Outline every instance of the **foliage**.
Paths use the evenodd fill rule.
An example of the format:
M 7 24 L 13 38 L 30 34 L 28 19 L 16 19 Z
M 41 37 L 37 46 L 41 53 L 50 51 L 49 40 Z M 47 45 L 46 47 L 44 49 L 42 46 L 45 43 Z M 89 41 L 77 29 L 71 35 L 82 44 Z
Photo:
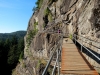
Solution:
M 45 24 L 43 24 L 43 28 L 44 28 L 48 25 Z
M 42 5 L 43 1 L 44 0 L 37 0 L 36 4 L 38 9 L 40 9 Z
M 26 31 L 15 31 L 17 32 L 7 33 L 0 33 L 0 38 L 1 40 L 5 40 L 8 39 L 6 38 L 11 39 L 15 34 L 17 38 L 20 39 L 20 38 L 25 36 L 26 35 Z
M 52 14 L 49 8 L 47 7 L 44 11 L 44 19 L 43 17 L 44 22 L 43 27 L 45 28 L 46 27 L 48 22 L 52 21 Z
M 34 34 L 33 31 L 30 30 L 26 39 L 26 41 L 28 45 L 29 46 L 33 37 Z
M 18 49 L 19 59 L 23 59 L 24 55 L 24 49 L 23 51 L 24 47 L 24 40 L 25 39 L 21 38 L 18 43 Z
M 73 39 L 73 37 L 71 33 L 69 36 L 70 39 Z
M 38 60 L 38 62 L 36 66 L 36 68 L 40 68 L 39 67 L 41 63 L 41 60 Z
M 49 15 L 50 11 L 51 12 L 49 8 L 47 7 L 44 12 L 44 15 Z
M 16 36 L 12 36 L 9 40 L 8 38 L 4 40 L 0 40 L 0 60 L 3 60 L 1 61 L 0 62 L 0 67 L 1 73 L 0 74 L 2 75 L 2 71 L 4 75 L 6 75 L 3 71 L 7 70 L 6 71 L 7 75 L 11 75 L 11 71 L 12 73 L 11 69 L 12 71 L 16 66 L 19 61 L 19 57 L 21 60 L 23 58 L 24 50 L 24 36 L 23 36 L 20 38 L 19 38 Z
M 48 19 L 50 21 L 54 20 L 52 18 L 52 14 L 50 13 L 49 12 Z
M 33 7 L 32 11 L 36 11 L 38 9 L 35 7 Z
M 34 25 L 34 31 L 37 32 L 37 28 L 38 22 L 35 22 Z
M 48 16 L 48 20 L 51 21 L 52 21 L 52 14 L 49 8 L 47 7 L 44 12 L 45 17 L 47 15 Z
M 35 36 L 38 31 L 37 27 L 38 23 L 39 22 L 35 22 L 34 25 L 34 30 L 30 30 L 26 39 L 26 41 L 28 45 L 29 46 L 33 37 Z
M 24 52 L 22 51 L 19 57 L 19 60 L 23 59 L 24 55 Z
M 45 67 L 47 63 L 42 57 L 41 59 L 39 59 L 37 64 L 36 67 L 37 68 L 39 68 L 42 63 Z

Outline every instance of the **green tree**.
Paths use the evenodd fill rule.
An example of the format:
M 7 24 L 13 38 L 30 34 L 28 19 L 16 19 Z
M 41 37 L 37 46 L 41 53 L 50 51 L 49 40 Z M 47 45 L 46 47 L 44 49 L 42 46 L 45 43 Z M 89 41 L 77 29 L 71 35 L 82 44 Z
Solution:
M 17 62 L 16 54 L 17 48 L 17 46 L 15 45 L 11 47 L 10 48 L 10 49 L 8 53 L 8 57 L 7 61 L 8 65 L 12 65 L 13 66 L 15 62 Z
M 17 51 L 18 41 L 16 36 L 13 36 L 11 40 L 11 43 L 10 48 L 8 52 L 7 64 L 8 64 L 12 69 L 14 65 L 15 66 L 17 64 L 18 60 Z
M 7 38 L 4 40 L 1 39 L 0 42 L 0 68 L 1 72 L 0 70 L 0 75 L 2 75 L 2 72 L 4 75 L 8 74 L 6 75 L 11 75 L 12 69 L 14 69 L 16 66 L 19 60 L 19 58 L 23 58 L 24 50 L 24 38 L 22 34 L 22 38 L 20 38 L 16 36 L 12 36 L 12 39 L 11 36 L 8 40 Z M 5 70 L 7 72 L 4 73 Z
M 20 60 L 21 59 L 22 59 L 24 55 L 24 40 L 25 39 L 21 38 L 18 43 L 18 47 L 17 54 Z
M 13 45 L 17 45 L 18 44 L 18 40 L 16 36 L 17 35 L 14 35 L 11 40 L 11 47 Z

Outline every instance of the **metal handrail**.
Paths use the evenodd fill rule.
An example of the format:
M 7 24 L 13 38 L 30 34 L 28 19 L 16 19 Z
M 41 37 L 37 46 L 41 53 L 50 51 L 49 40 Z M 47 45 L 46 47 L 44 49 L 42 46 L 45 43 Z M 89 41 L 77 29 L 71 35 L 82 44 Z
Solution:
M 83 47 L 94 56 L 100 61 L 100 58 L 92 52 L 87 48 L 77 41 L 76 39 L 77 38 L 73 36 L 74 40 L 75 39 L 75 43 L 76 45 L 76 41 L 81 45 L 81 53 L 82 51 L 82 47 Z M 76 34 L 73 35 L 78 36 Z
M 57 56 L 56 60 L 52 73 L 52 75 L 54 75 L 56 67 L 57 64 L 58 66 L 58 75 L 60 75 L 60 71 L 59 67 L 60 69 L 59 64 L 59 52 L 58 45 L 60 44 L 60 40 L 57 45 L 56 44 L 52 51 L 52 54 L 44 70 L 42 74 L 42 75 L 46 75 L 48 69 L 52 60 L 55 53 L 57 50 Z
M 57 48 L 57 45 L 56 45 L 54 50 L 53 51 L 51 56 L 43 72 L 42 75 L 45 75 L 47 72 L 49 66 L 53 58 L 53 56 Z
M 57 58 L 52 72 L 52 75 L 54 75 L 55 69 L 56 69 L 57 61 L 58 61 L 58 54 L 57 54 Z M 57 52 L 58 53 L 58 52 Z
M 96 43 L 99 43 L 100 45 L 100 42 L 92 40 L 92 39 L 87 38 L 80 35 L 78 35 L 74 34 L 74 35 L 82 37 L 88 40 L 92 41 Z

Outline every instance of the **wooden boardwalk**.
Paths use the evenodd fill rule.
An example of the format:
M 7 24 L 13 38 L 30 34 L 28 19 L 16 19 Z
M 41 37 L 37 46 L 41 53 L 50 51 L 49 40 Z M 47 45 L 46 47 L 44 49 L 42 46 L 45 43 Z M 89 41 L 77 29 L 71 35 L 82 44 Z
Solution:
M 61 74 L 68 74 L 83 75 L 98 75 L 98 73 L 96 71 L 89 63 L 85 58 L 81 52 L 80 52 L 72 41 L 73 40 L 68 39 L 70 38 L 65 38 L 63 41 L 62 49 L 61 60 Z

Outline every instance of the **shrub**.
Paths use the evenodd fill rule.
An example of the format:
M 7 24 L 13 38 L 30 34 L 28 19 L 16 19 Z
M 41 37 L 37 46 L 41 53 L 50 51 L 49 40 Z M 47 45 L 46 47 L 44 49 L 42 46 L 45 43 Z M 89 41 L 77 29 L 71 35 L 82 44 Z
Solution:
M 28 46 L 29 46 L 31 42 L 31 38 L 32 39 L 34 34 L 32 30 L 30 30 L 26 39 L 27 44 L 28 42 Z
M 37 0 L 36 4 L 38 9 L 40 9 L 42 5 L 43 1 L 44 0 Z
M 48 16 L 48 20 L 51 21 L 52 21 L 52 14 L 49 8 L 47 7 L 44 12 L 44 15 L 47 16 Z
M 33 32 L 35 36 L 38 31 L 37 27 L 38 23 L 39 22 L 35 22 L 34 25 L 34 29 Z
M 31 10 L 35 12 L 37 9 L 37 7 L 32 7 L 34 8 Z
M 73 39 L 73 37 L 71 33 L 69 36 L 70 39 Z
M 49 15 L 49 13 L 51 13 L 50 9 L 47 7 L 44 12 L 44 15 Z
M 42 63 L 45 67 L 47 63 L 46 60 L 45 61 L 42 57 L 41 59 L 39 59 L 37 64 L 36 67 L 37 68 L 39 68 Z
M 24 52 L 22 51 L 19 57 L 19 60 L 23 59 L 24 55 Z
M 54 20 L 52 18 L 52 14 L 50 13 L 49 12 L 48 19 L 50 21 Z
M 38 22 L 35 22 L 34 25 L 34 30 L 30 30 L 26 39 L 26 43 L 27 41 L 29 47 L 30 44 L 32 39 L 36 34 L 38 31 L 39 30 L 35 27 L 38 25 Z

